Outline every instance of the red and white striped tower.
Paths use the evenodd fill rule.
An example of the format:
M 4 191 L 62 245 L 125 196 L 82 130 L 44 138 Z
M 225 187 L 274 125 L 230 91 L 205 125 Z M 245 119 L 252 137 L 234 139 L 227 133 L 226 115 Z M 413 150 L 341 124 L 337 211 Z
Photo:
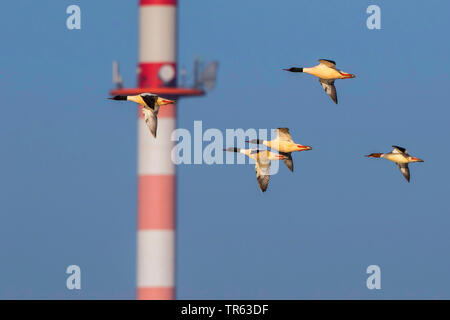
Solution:
M 166 105 L 161 107 L 158 116 L 157 139 L 153 138 L 146 125 L 141 111 L 139 109 L 138 128 L 138 175 L 137 272 L 137 298 L 146 300 L 151 299 L 163 300 L 175 298 L 175 229 L 176 197 L 176 170 L 171 158 L 171 154 L 174 144 L 171 140 L 171 135 L 176 126 L 176 105 Z M 176 79 L 177 0 L 140 0 L 139 13 L 139 63 L 138 88 L 112 90 L 111 95 L 127 95 L 148 92 L 154 93 L 169 99 L 177 99 L 183 96 L 203 95 L 204 91 L 187 88 L 176 88 Z
M 175 299 L 175 190 L 175 167 L 170 156 L 173 146 L 169 136 L 176 127 L 176 105 L 169 105 L 161 108 L 158 117 L 158 125 L 157 140 L 150 135 L 141 112 L 139 112 L 138 129 L 138 219 L 137 246 L 137 299 Z M 139 17 L 139 87 L 159 87 L 164 86 L 161 76 L 161 72 L 167 72 L 166 86 L 174 86 L 175 82 L 176 58 L 176 0 L 140 0 Z
M 157 139 L 153 138 L 149 133 L 141 112 L 139 112 L 138 129 L 138 221 L 137 244 L 137 299 L 174 299 L 175 271 L 175 217 L 176 187 L 175 167 L 171 159 L 171 152 L 173 148 L 173 143 L 170 138 L 173 131 L 176 127 L 176 105 L 168 105 L 161 108 L 158 117 Z M 140 0 L 139 15 L 139 77 L 138 81 L 140 87 L 175 86 L 176 54 L 176 0 Z M 163 83 L 162 76 L 167 77 Z

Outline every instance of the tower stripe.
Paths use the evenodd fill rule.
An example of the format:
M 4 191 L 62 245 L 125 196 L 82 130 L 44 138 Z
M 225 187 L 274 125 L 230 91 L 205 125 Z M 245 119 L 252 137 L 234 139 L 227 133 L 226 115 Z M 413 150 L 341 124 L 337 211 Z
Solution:
M 155 229 L 162 230 L 166 229 L 171 230 L 175 230 L 175 217 L 173 213 L 175 212 L 175 203 L 173 200 L 173 196 L 176 192 L 176 186 L 175 175 L 143 175 L 139 177 L 138 186 L 139 197 L 138 210 L 138 226 L 139 230 Z
M 167 5 L 176 6 L 177 4 L 177 0 L 140 0 L 140 6 L 149 5 Z

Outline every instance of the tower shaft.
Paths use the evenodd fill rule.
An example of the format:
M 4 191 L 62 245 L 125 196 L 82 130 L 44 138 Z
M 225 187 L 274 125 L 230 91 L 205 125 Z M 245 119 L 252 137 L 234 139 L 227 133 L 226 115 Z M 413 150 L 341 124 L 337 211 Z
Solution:
M 175 299 L 175 241 L 176 189 L 176 170 L 170 155 L 175 143 L 171 141 L 171 135 L 176 126 L 176 105 L 166 105 L 161 107 L 158 117 L 157 139 L 153 138 L 147 128 L 141 111 L 139 109 L 138 126 L 138 215 L 137 222 L 138 226 L 137 239 L 137 299 Z M 176 87 L 176 30 L 177 0 L 140 0 L 139 13 L 139 67 L 138 84 L 140 88 Z

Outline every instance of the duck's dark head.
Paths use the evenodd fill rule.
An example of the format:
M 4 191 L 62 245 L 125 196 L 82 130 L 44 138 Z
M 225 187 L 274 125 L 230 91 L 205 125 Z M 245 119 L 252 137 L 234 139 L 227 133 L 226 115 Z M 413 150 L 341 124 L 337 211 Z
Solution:
M 119 95 L 115 96 L 107 99 L 116 100 L 127 100 L 127 96 L 123 95 Z
M 234 152 L 240 153 L 240 148 L 232 147 L 228 147 L 230 148 L 223 149 L 223 151 Z
M 259 139 L 254 139 L 252 140 L 246 140 L 247 143 L 256 144 L 263 144 L 263 140 Z
M 303 72 L 303 68 L 293 67 L 292 67 L 288 69 L 283 69 L 283 70 L 291 72 Z

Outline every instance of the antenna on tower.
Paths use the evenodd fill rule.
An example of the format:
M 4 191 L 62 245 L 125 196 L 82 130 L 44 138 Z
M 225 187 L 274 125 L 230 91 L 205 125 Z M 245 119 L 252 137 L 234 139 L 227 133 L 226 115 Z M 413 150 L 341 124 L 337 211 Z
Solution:
M 180 84 L 182 87 L 186 86 L 186 82 L 187 76 L 188 73 L 186 68 L 185 67 L 181 67 L 180 72 Z
M 213 61 L 204 66 L 204 61 L 200 58 L 196 57 L 194 60 L 193 81 L 193 88 L 209 90 L 213 89 L 216 83 L 218 65 L 218 61 Z
M 193 87 L 197 89 L 201 88 L 201 84 L 199 76 L 201 66 L 203 64 L 200 58 L 196 57 L 194 60 L 194 72 Z
M 119 65 L 117 61 L 116 60 L 114 61 L 112 66 L 113 72 L 112 76 L 113 78 L 112 80 L 116 87 L 116 89 L 122 89 L 123 87 L 123 81 L 121 76 L 119 72 Z
M 211 62 L 202 70 L 201 75 L 200 82 L 205 89 L 205 90 L 209 91 L 209 90 L 213 89 L 216 83 L 218 65 L 218 61 L 214 61 L 212 62 Z

